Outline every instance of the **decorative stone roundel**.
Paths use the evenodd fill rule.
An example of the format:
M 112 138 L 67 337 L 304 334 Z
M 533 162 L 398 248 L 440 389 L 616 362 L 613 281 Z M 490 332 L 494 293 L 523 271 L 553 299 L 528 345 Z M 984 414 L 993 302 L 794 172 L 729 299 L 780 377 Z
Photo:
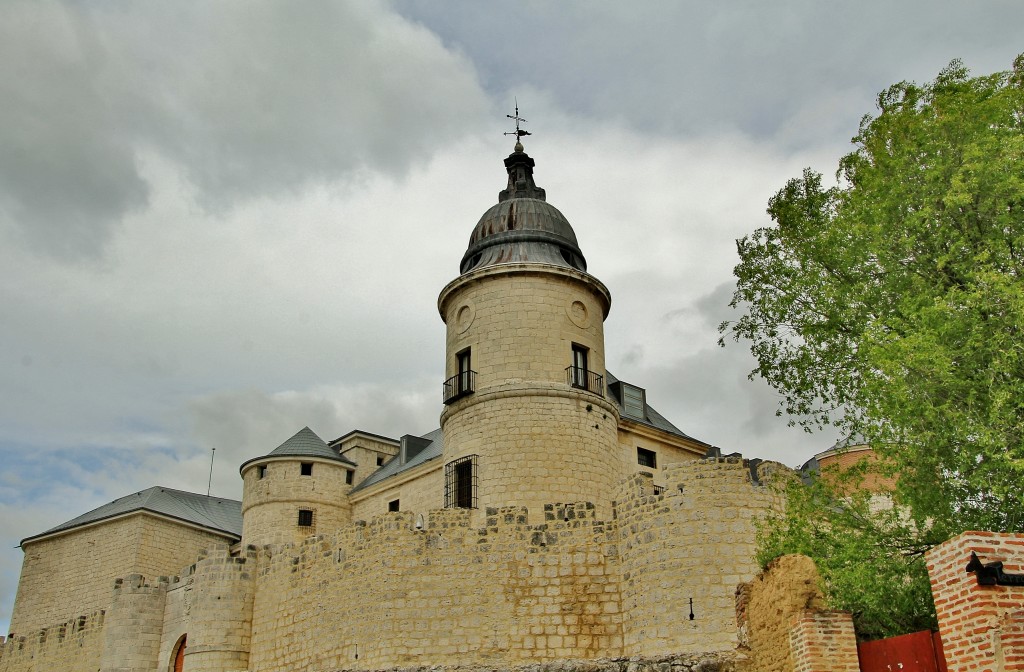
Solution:
M 457 333 L 461 334 L 467 331 L 472 324 L 475 317 L 475 308 L 472 303 L 467 303 L 458 308 L 456 312 L 455 325 L 455 329 Z
M 585 304 L 578 300 L 574 300 L 567 307 L 567 314 L 572 323 L 578 327 L 584 329 L 590 326 L 590 319 L 589 312 Z

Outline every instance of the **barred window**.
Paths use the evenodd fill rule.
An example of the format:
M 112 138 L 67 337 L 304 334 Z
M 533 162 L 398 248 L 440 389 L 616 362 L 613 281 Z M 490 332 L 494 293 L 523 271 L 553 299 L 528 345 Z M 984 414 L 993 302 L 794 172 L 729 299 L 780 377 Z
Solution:
M 313 510 L 301 509 L 298 512 L 298 527 L 311 527 L 313 524 Z
M 657 457 L 655 452 L 653 451 L 638 447 L 637 450 L 637 460 L 639 465 L 651 468 L 657 468 Z
M 469 455 L 445 464 L 445 508 L 477 508 L 478 475 L 477 462 L 477 455 Z

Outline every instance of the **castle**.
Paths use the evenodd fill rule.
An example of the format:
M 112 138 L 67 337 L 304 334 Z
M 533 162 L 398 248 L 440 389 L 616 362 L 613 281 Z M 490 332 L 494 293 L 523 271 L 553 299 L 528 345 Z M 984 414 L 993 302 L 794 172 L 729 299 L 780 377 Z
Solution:
M 537 662 L 728 651 L 736 647 L 735 588 L 755 575 L 753 520 L 778 500 L 765 485 L 769 465 L 719 455 L 715 448 L 684 433 L 650 406 L 644 389 L 606 372 L 603 326 L 612 302 L 609 290 L 588 271 L 572 227 L 533 180 L 534 162 L 519 143 L 505 161 L 508 185 L 475 225 L 457 277 L 440 291 L 437 308 L 446 327 L 446 369 L 439 429 L 424 436 L 386 437 L 356 430 L 327 443 L 306 427 L 272 451 L 241 464 L 242 502 L 157 487 L 131 494 L 21 542 L 25 557 L 8 638 L 0 647 L 0 672 L 165 670 L 281 672 L 445 665 L 511 666 Z

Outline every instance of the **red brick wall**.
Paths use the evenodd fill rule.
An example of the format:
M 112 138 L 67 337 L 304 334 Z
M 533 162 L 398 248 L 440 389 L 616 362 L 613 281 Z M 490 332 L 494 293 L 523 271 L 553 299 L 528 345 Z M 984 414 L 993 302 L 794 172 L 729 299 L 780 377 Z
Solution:
M 977 554 L 982 563 L 1002 561 L 1006 573 L 1024 573 L 1024 534 L 1015 534 L 968 531 L 929 551 L 926 557 L 942 640 L 949 672 L 997 672 L 1024 671 L 1024 586 L 979 586 L 974 574 L 965 572 L 972 552 Z
M 808 609 L 794 616 L 791 622 L 790 641 L 794 672 L 859 672 L 859 661 L 856 641 L 851 614 L 847 612 Z

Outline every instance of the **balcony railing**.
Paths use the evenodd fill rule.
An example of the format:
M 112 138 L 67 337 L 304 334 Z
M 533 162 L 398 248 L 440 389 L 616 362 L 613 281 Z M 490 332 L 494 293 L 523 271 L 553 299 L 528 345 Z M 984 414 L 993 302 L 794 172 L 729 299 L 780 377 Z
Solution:
M 463 397 L 473 393 L 475 390 L 475 384 L 476 372 L 471 370 L 459 373 L 446 380 L 443 384 L 443 404 L 449 404 Z
M 603 397 L 605 396 L 603 376 L 589 370 L 580 367 L 570 366 L 565 369 L 568 383 L 575 388 L 585 390 Z

